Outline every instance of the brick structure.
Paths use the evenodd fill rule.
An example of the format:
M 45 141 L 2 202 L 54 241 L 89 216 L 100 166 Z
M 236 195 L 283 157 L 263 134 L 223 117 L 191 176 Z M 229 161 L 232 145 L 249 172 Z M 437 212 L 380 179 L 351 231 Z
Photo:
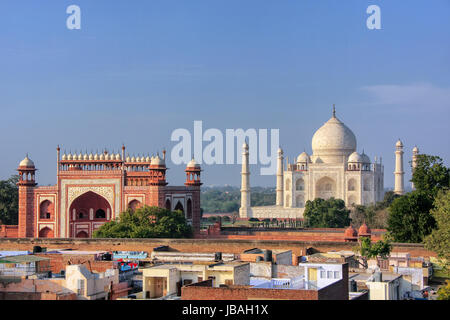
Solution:
M 161 159 L 159 155 L 148 157 L 125 156 L 125 146 L 123 146 L 121 154 L 105 151 L 99 154 L 60 154 L 60 147 L 57 148 L 57 184 L 49 187 L 37 187 L 35 176 L 37 170 L 32 160 L 27 157 L 19 164 L 19 222 L 17 234 L 11 229 L 1 229 L 0 236 L 26 238 L 90 238 L 95 230 L 105 223 L 118 218 L 120 213 L 128 209 L 134 210 L 145 205 L 162 207 L 171 210 L 179 210 L 183 212 L 189 224 L 193 226 L 195 235 L 200 231 L 200 167 L 193 159 L 186 167 L 186 181 L 184 186 L 168 186 L 166 178 L 165 150 Z
M 64 248 L 68 249 L 81 250 L 122 251 L 144 251 L 150 254 L 154 248 L 164 245 L 169 246 L 173 251 L 186 252 L 205 252 L 209 253 L 213 252 L 234 253 L 239 254 L 246 250 L 251 249 L 256 247 L 273 250 L 292 250 L 293 256 L 305 256 L 308 249 L 314 248 L 314 252 L 325 252 L 345 250 L 351 251 L 356 244 L 350 243 L 334 241 L 306 241 L 284 240 L 255 240 L 251 239 L 243 240 L 217 239 L 108 239 L 48 239 L 43 238 L 35 239 L 24 239 L 0 238 L 0 250 L 27 250 L 32 251 L 34 246 L 46 247 L 48 251 L 52 249 Z M 411 257 L 437 257 L 436 253 L 425 249 L 423 244 L 393 243 L 393 248 L 392 252 L 397 253 L 404 252 L 409 253 Z
M 274 300 L 272 299 L 281 300 L 349 300 L 348 279 L 348 264 L 343 264 L 343 278 L 325 287 L 317 289 L 274 289 L 254 288 L 250 286 L 236 286 L 232 285 L 218 288 L 212 287 L 211 279 L 194 284 L 182 287 L 182 292 L 181 296 L 182 300 Z

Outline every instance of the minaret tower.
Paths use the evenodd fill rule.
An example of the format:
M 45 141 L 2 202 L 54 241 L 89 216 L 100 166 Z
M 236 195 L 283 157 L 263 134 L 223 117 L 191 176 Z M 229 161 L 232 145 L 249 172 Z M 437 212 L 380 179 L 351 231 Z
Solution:
M 250 182 L 249 159 L 249 147 L 246 141 L 243 146 L 242 160 L 241 183 L 241 206 L 239 212 L 240 218 L 251 218 L 250 191 Z
M 276 192 L 276 205 L 279 206 L 283 206 L 283 193 L 284 195 L 283 188 L 284 184 L 283 183 L 283 171 L 284 173 L 283 166 L 283 150 L 279 147 L 278 152 L 277 171 Z
M 414 174 L 414 171 L 417 165 L 417 157 L 419 153 L 419 150 L 417 146 L 416 145 L 413 149 L 412 162 L 412 174 Z M 411 184 L 413 190 L 415 190 L 415 187 L 413 181 Z
M 35 176 L 36 169 L 32 160 L 27 155 L 25 159 L 21 161 L 18 168 L 19 176 L 19 182 L 17 183 L 19 190 L 18 217 L 18 237 L 23 238 L 34 237 L 34 194 L 33 196 L 35 185 L 36 187 Z
M 403 159 L 403 145 L 400 139 L 399 139 L 396 144 L 396 149 L 395 153 L 396 157 L 395 172 L 394 171 L 395 178 L 395 182 L 394 193 L 399 195 L 403 195 L 404 193 L 404 180 Z

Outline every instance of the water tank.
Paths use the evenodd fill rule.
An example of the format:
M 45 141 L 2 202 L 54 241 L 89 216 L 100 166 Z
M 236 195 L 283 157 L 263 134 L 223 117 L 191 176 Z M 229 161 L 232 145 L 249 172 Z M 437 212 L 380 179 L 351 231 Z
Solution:
M 42 247 L 38 246 L 34 246 L 33 249 L 33 255 L 34 253 L 38 253 L 42 252 Z
M 267 261 L 272 261 L 272 251 L 270 250 L 265 250 L 264 255 L 264 261 L 269 262 Z
M 374 282 L 382 282 L 382 272 L 378 271 L 373 274 L 374 280 Z
M 355 280 L 353 278 L 350 282 L 350 292 L 357 292 L 357 284 Z

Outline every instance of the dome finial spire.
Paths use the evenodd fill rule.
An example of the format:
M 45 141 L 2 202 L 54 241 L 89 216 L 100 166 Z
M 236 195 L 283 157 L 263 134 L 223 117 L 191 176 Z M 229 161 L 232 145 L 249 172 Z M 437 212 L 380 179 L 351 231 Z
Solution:
M 333 106 L 332 117 L 335 118 L 336 117 L 336 113 L 335 104 L 333 104 Z

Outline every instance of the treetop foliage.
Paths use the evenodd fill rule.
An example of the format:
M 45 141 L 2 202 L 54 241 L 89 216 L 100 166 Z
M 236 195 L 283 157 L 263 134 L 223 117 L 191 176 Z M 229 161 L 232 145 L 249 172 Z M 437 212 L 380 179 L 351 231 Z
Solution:
M 105 223 L 99 229 L 94 232 L 94 238 L 187 238 L 192 236 L 192 228 L 188 225 L 182 212 L 178 211 L 171 211 L 164 208 L 145 206 L 134 211 L 130 210 L 121 213 L 119 219 Z

